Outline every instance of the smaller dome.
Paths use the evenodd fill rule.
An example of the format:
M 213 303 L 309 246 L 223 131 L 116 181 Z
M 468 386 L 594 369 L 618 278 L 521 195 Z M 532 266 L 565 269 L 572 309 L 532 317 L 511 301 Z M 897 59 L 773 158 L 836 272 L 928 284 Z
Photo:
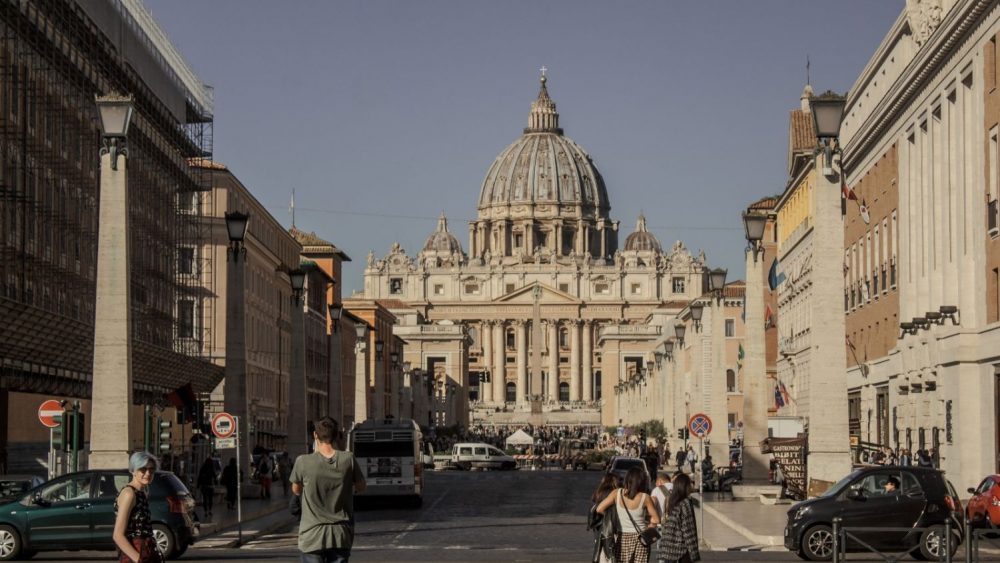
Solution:
M 647 231 L 646 220 L 643 214 L 640 214 L 637 221 L 635 232 L 631 233 L 626 239 L 624 247 L 624 251 L 648 251 L 661 252 L 661 247 L 655 235 Z
M 443 212 L 438 220 L 437 229 L 428 238 L 423 248 L 423 252 L 433 251 L 450 254 L 455 252 L 462 253 L 461 245 L 457 238 L 448 231 L 447 224 L 447 220 Z

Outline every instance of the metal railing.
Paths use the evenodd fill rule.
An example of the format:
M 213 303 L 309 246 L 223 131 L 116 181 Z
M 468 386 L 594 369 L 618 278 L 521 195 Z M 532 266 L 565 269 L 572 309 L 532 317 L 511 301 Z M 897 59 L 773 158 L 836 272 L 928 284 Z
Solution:
M 905 558 L 909 558 L 913 551 L 921 548 L 920 543 L 904 552 L 894 553 L 884 553 L 856 535 L 861 532 L 870 533 L 920 533 L 920 542 L 922 542 L 924 533 L 932 531 L 939 533 L 944 530 L 943 546 L 939 538 L 936 561 L 952 563 L 951 549 L 953 540 L 953 530 L 952 519 L 948 518 L 943 526 L 938 525 L 929 527 L 846 527 L 842 525 L 842 518 L 836 516 L 833 520 L 832 533 L 832 562 L 837 563 L 847 560 L 848 541 L 852 541 L 863 548 L 862 552 L 875 556 L 888 563 L 896 563 Z M 972 562 L 968 557 L 968 547 L 966 561 Z

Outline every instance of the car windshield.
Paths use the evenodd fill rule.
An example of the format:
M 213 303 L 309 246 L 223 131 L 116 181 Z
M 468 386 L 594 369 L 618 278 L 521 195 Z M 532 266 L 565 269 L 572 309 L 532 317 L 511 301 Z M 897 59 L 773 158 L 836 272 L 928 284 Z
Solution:
M 856 470 L 849 474 L 836 483 L 820 496 L 823 497 L 831 497 L 840 494 L 847 486 L 853 480 L 862 472 L 860 470 Z

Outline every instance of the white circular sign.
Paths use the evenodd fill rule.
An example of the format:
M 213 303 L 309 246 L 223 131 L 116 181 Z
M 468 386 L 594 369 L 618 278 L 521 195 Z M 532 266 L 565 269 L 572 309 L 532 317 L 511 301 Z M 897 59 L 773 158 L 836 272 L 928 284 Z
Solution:
M 236 425 L 234 417 L 228 413 L 222 412 L 213 416 L 211 424 L 213 434 L 218 438 L 227 438 L 233 435 L 236 430 Z

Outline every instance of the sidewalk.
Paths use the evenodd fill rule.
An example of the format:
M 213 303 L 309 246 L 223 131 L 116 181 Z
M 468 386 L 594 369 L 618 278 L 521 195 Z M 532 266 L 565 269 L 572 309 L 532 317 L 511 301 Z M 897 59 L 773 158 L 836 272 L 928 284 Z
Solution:
M 242 543 L 249 541 L 292 522 L 293 518 L 287 509 L 289 497 L 282 496 L 280 489 L 271 498 L 266 500 L 256 499 L 244 499 L 242 503 Z M 211 519 L 206 519 L 200 505 L 196 510 L 201 521 L 201 537 L 195 546 L 202 547 L 238 547 L 239 541 L 237 510 L 227 510 L 224 500 L 220 507 L 217 502 Z
M 769 550 L 783 551 L 783 534 L 787 519 L 788 505 L 765 505 L 755 501 L 734 501 L 721 499 L 708 492 L 706 497 L 702 535 L 711 550 L 716 551 L 742 550 L 747 551 Z

